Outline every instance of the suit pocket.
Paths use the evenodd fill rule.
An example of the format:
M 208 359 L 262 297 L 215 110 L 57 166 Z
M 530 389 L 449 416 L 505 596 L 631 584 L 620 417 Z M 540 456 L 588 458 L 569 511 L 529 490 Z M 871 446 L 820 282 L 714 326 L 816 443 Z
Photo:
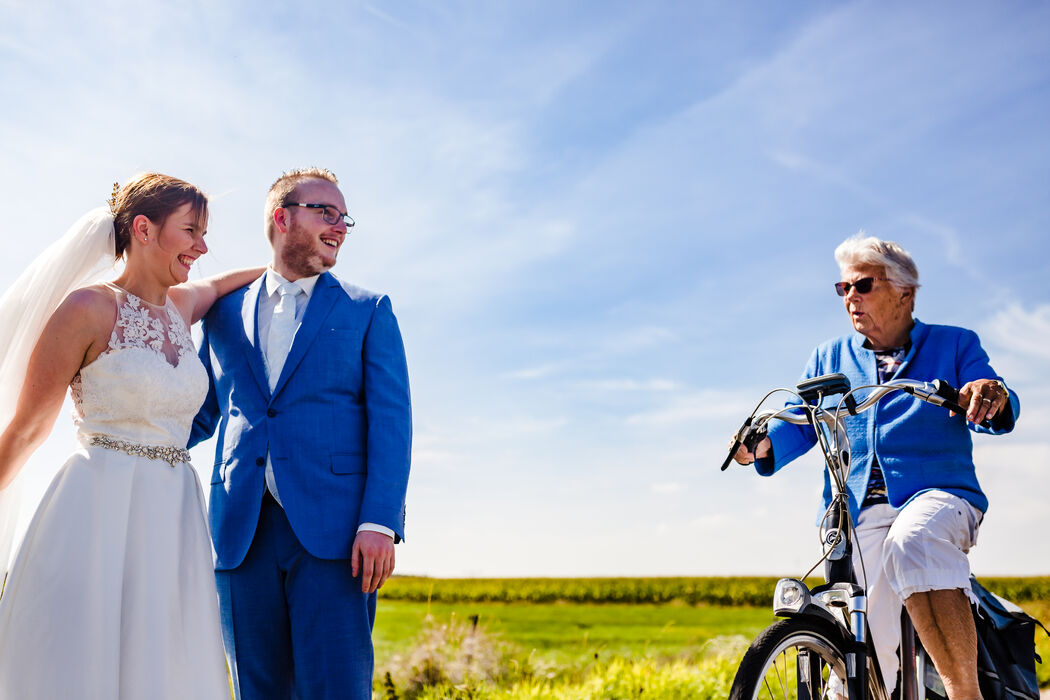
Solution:
M 365 474 L 365 467 L 364 456 L 360 454 L 333 454 L 331 457 L 331 471 L 335 474 Z

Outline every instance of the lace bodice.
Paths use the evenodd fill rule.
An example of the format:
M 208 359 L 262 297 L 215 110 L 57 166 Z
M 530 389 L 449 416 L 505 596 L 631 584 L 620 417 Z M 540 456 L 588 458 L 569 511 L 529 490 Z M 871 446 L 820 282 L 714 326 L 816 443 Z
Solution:
M 116 297 L 118 311 L 107 349 L 91 363 L 81 369 L 71 385 L 74 408 L 74 418 L 79 436 L 106 435 L 144 444 L 185 447 L 193 420 L 207 393 L 208 383 L 206 372 L 196 356 L 189 331 L 182 317 L 169 299 L 164 306 L 155 306 L 114 285 L 108 285 Z

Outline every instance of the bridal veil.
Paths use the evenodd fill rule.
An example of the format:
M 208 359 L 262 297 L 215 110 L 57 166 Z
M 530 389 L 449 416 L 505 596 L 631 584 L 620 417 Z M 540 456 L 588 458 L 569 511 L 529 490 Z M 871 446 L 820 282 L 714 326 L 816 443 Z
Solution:
M 94 281 L 115 265 L 115 251 L 113 217 L 108 208 L 100 207 L 85 214 L 57 241 L 52 244 L 24 271 L 0 300 L 0 427 L 6 427 L 13 417 L 31 354 L 48 320 L 66 296 L 75 289 Z M 0 583 L 5 579 L 15 547 L 14 538 L 18 520 L 22 480 L 20 474 L 9 487 L 0 491 Z

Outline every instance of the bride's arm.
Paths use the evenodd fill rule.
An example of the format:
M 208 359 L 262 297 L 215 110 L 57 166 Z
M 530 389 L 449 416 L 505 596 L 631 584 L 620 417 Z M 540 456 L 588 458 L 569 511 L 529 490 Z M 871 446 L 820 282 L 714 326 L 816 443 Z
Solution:
M 256 267 L 230 271 L 200 280 L 178 285 L 169 289 L 169 295 L 190 323 L 194 323 L 204 316 L 218 298 L 250 283 L 260 276 L 267 267 Z
M 114 312 L 112 301 L 95 291 L 83 289 L 70 294 L 48 321 L 31 356 L 13 418 L 0 435 L 0 490 L 7 487 L 34 451 L 48 436 L 61 409 L 66 390 L 88 356 L 97 356 L 100 345 L 103 350 L 109 336 L 103 329 L 112 327 Z

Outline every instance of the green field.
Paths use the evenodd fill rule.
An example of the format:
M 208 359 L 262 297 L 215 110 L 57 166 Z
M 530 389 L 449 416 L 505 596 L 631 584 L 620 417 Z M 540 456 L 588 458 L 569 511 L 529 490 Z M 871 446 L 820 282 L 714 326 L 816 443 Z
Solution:
M 503 603 L 432 604 L 387 600 L 379 605 L 375 634 L 377 657 L 377 698 L 610 698 L 617 697 L 726 698 L 737 660 L 750 639 L 773 619 L 766 609 L 651 604 Z
M 445 580 L 415 578 L 391 580 L 383 589 L 375 627 L 377 698 L 595 698 L 636 697 L 671 698 L 725 698 L 739 659 L 750 639 L 774 619 L 768 605 L 711 605 L 691 602 L 713 590 L 716 597 L 745 600 L 761 587 L 768 602 L 774 579 L 505 579 Z M 1027 598 L 1048 589 L 1049 578 L 981 580 L 996 592 L 1010 591 L 1026 610 L 1042 620 L 1050 620 L 1050 594 L 1041 599 Z M 1038 631 L 1038 651 L 1050 662 L 1050 639 Z M 1050 663 L 1040 665 L 1041 686 L 1050 686 Z M 665 602 L 605 602 L 628 600 Z
M 775 619 L 769 609 L 746 607 L 663 605 L 583 604 L 561 603 L 524 604 L 484 603 L 453 604 L 443 603 L 429 605 L 400 601 L 381 601 L 374 634 L 378 666 L 384 664 L 393 654 L 410 646 L 424 627 L 428 617 L 440 623 L 459 622 L 473 626 L 472 616 L 477 616 L 478 624 L 490 635 L 513 644 L 552 663 L 572 663 L 593 658 L 595 654 L 607 658 L 614 656 L 660 658 L 696 655 L 711 639 L 736 636 L 749 640 Z
M 440 579 L 408 576 L 391 578 L 383 588 L 384 599 L 423 602 L 522 602 L 535 603 L 558 602 L 595 603 L 656 603 L 679 602 L 691 604 L 766 606 L 770 600 L 777 577 L 652 577 L 630 578 L 514 578 L 492 579 Z M 1050 599 L 1050 576 L 1038 577 L 981 577 L 981 583 L 988 589 L 1019 604 L 1028 601 Z M 810 579 L 807 583 L 817 585 L 821 579 Z

